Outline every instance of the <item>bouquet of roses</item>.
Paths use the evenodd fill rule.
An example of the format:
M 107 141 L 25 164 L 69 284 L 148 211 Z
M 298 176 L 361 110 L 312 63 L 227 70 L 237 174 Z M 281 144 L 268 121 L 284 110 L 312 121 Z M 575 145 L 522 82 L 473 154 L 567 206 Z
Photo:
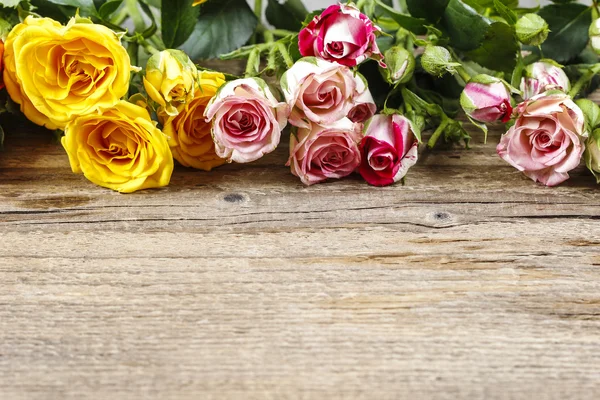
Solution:
M 599 8 L 562 0 L 542 8 L 524 9 L 514 0 L 404 0 L 396 9 L 386 0 L 361 0 L 356 3 L 336 4 L 310 15 L 299 0 L 269 0 L 266 11 L 267 22 L 262 21 L 262 2 L 257 0 L 254 13 L 244 0 L 206 1 L 178 0 L 0 0 L 0 27 L 5 111 L 20 111 L 33 122 L 60 133 L 74 173 L 82 173 L 93 183 L 123 192 L 168 185 L 176 161 L 181 165 L 208 171 L 227 162 L 250 163 L 273 151 L 289 133 L 289 168 L 306 186 L 358 172 L 371 185 L 385 186 L 402 180 L 417 160 L 423 131 L 431 132 L 426 146 L 462 142 L 468 147 L 471 137 L 457 116 L 464 112 L 472 123 L 487 132 L 487 124 L 504 123 L 507 130 L 497 147 L 499 156 L 537 182 L 552 186 L 568 180 L 568 172 L 585 160 L 589 168 L 600 180 L 600 107 L 583 97 L 598 86 L 600 39 Z M 244 78 L 197 67 L 191 60 L 217 57 L 248 60 Z

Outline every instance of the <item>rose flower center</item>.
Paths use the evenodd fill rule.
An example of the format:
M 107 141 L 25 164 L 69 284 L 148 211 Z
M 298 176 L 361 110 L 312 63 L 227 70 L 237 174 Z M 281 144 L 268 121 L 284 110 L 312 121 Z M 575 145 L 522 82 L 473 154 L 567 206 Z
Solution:
M 234 112 L 229 116 L 228 121 L 230 129 L 230 133 L 235 136 L 243 136 L 253 132 L 257 129 L 257 125 L 254 116 L 246 110 L 239 110 Z
M 339 41 L 333 41 L 335 42 L 330 42 L 327 46 L 327 50 L 331 55 L 340 57 L 344 55 L 344 53 L 345 47 L 343 43 Z
M 546 152 L 550 152 L 554 151 L 560 147 L 560 142 L 554 137 L 546 131 L 538 131 L 533 135 L 535 135 L 534 140 L 534 145 L 538 150 Z

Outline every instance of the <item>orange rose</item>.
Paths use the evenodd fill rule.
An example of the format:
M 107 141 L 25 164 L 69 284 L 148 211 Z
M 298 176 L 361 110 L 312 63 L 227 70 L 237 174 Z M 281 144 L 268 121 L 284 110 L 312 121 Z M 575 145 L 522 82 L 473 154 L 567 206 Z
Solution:
M 159 118 L 164 124 L 163 131 L 169 138 L 169 144 L 174 157 L 181 165 L 208 171 L 227 162 L 216 155 L 215 146 L 211 134 L 211 124 L 206 122 L 204 115 L 207 104 L 225 82 L 223 74 L 215 72 L 204 71 L 199 73 L 200 89 L 196 90 L 194 98 L 175 116 L 169 116 L 165 113 L 159 113 Z

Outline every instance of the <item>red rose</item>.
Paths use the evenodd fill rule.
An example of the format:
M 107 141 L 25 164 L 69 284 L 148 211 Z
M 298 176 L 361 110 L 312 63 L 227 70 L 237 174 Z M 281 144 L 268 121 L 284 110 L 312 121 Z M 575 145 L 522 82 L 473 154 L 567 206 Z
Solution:
M 358 171 L 369 184 L 376 186 L 387 186 L 399 181 L 417 161 L 418 155 L 418 141 L 415 137 L 411 123 L 407 118 L 399 115 L 375 115 L 369 123 L 365 135 L 360 144 L 360 148 L 362 155 L 362 161 Z
M 299 34 L 299 46 L 302 56 L 314 56 L 329 61 L 352 67 L 357 65 L 369 58 L 377 59 L 384 68 L 385 66 L 382 61 L 383 57 L 376 43 L 376 33 L 380 32 L 380 28 L 374 25 L 370 19 L 359 11 L 355 6 L 342 4 L 329 6 L 321 15 L 315 17 Z

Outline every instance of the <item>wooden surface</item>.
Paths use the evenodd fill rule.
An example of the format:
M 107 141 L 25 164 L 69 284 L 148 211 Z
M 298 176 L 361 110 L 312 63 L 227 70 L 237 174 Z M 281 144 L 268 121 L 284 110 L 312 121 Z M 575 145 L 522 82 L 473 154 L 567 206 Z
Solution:
M 354 178 L 306 188 L 285 168 L 286 146 L 254 165 L 227 165 L 210 174 L 178 167 L 169 188 L 126 195 L 103 189 L 70 172 L 66 155 L 47 132 L 9 129 L 0 161 L 0 399 L 594 399 L 600 398 L 600 188 L 582 167 L 563 187 L 550 189 L 535 184 L 494 155 L 499 132 L 492 133 L 487 146 L 476 136 L 473 150 L 453 149 L 426 155 L 410 172 L 406 184 L 377 190 Z

